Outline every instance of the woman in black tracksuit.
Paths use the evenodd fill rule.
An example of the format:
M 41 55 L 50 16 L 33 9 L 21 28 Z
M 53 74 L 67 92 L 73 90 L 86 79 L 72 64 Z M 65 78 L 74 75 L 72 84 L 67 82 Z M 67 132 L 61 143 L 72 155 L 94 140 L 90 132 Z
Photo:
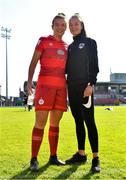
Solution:
M 66 164 L 80 163 L 84 162 L 83 163 L 87 161 L 87 158 L 85 150 L 85 136 L 86 138 L 84 123 L 86 124 L 88 132 L 88 136 L 93 156 L 91 170 L 93 172 L 100 172 L 100 161 L 98 155 L 98 134 L 95 122 L 94 115 L 93 92 L 93 88 L 96 82 L 97 78 L 96 79 L 98 71 L 99 72 L 97 52 L 97 46 L 95 40 L 86 37 L 86 32 L 84 26 L 84 24 L 81 18 L 77 12 L 76 14 L 71 17 L 69 21 L 69 29 L 73 36 L 73 42 L 69 45 L 68 52 L 68 59 L 66 69 L 67 74 L 68 90 L 68 94 L 70 106 L 72 113 L 73 116 L 75 120 L 76 128 L 76 132 L 78 144 L 78 151 L 70 159 L 66 160 Z M 90 105 L 90 101 L 91 99 L 91 103 Z

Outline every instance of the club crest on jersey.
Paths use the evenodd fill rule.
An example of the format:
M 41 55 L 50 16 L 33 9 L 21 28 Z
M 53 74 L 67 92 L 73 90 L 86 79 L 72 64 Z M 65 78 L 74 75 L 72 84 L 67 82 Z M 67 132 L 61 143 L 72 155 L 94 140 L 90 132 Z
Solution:
M 79 49 L 82 49 L 85 45 L 85 43 L 80 43 L 79 45 Z
M 38 102 L 40 104 L 38 105 L 43 105 L 44 103 L 44 101 L 41 97 Z
M 50 41 L 49 46 L 53 46 L 53 43 L 51 42 Z
M 65 54 L 64 51 L 59 49 L 58 51 L 57 49 L 57 54 L 60 55 L 64 55 Z

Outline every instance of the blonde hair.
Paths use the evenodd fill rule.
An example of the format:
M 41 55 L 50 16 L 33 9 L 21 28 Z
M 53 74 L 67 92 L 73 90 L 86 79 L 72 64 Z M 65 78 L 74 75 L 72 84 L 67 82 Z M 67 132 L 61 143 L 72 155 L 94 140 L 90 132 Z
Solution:
M 84 23 L 79 13 L 74 13 L 76 14 L 72 15 L 70 19 L 68 20 L 71 21 L 69 20 L 75 17 L 79 20 L 82 26 L 81 34 L 82 32 L 84 36 L 87 37 L 86 31 L 85 28 Z

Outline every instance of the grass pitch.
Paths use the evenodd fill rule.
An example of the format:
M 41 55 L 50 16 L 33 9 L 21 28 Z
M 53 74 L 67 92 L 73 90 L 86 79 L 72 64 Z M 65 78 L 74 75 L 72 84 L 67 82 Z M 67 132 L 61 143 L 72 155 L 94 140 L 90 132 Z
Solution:
M 99 152 L 101 163 L 101 173 L 92 175 L 90 172 L 91 162 L 92 156 L 88 138 L 86 140 L 86 151 L 88 155 L 88 162 L 84 165 L 72 165 L 74 166 L 67 165 L 63 167 L 51 166 L 47 164 L 49 157 L 48 132 L 48 122 L 46 126 L 44 137 L 42 145 L 39 154 L 38 158 L 40 167 L 40 171 L 37 173 L 33 173 L 29 171 L 29 165 L 31 150 L 30 151 L 31 143 L 31 134 L 34 123 L 34 109 L 30 112 L 25 112 L 23 108 L 0 108 L 0 178 L 3 179 L 126 179 L 126 106 L 124 107 L 117 106 L 113 107 L 113 111 L 106 111 L 104 106 L 100 107 L 95 107 L 95 112 L 96 122 L 99 134 Z M 74 121 L 72 117 L 71 112 L 65 112 L 61 121 L 60 126 L 60 133 L 58 151 L 58 155 L 60 159 L 65 160 L 77 151 L 77 146 Z

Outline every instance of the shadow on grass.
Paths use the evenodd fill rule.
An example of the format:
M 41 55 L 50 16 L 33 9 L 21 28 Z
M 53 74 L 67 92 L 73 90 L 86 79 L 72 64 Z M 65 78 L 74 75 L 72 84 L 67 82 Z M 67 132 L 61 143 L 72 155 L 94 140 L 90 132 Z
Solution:
M 57 176 L 56 176 L 52 179 L 66 179 L 70 177 L 72 173 L 73 173 L 78 169 L 79 165 L 71 165 L 70 168 L 69 168 Z
M 31 172 L 29 168 L 26 169 L 21 172 L 10 178 L 10 180 L 19 179 L 37 179 L 38 176 L 42 175 L 43 172 L 47 170 L 47 169 L 50 165 L 51 164 L 47 163 L 46 164 L 41 167 L 40 167 L 38 172 Z M 77 171 L 77 170 L 80 165 L 72 165 L 69 167 L 63 172 L 57 176 L 56 176 L 51 179 L 67 179 L 71 176 L 72 178 L 72 174 Z M 91 179 L 91 176 L 95 175 L 89 171 L 89 172 L 79 179 Z M 97 178 L 99 178 L 98 176 Z
M 49 163 L 46 163 L 46 164 L 41 167 L 40 167 L 38 172 L 31 172 L 29 168 L 28 168 L 24 170 L 18 174 L 17 174 L 9 179 L 12 179 L 10 180 L 15 179 L 35 179 L 45 171 L 47 171 L 45 170 L 49 167 Z
M 76 164 L 72 165 L 66 170 L 57 176 L 56 176 L 52 179 L 69 179 L 69 177 L 72 178 L 72 174 L 76 171 L 77 171 L 77 170 L 80 165 L 78 164 L 74 165 Z M 94 172 L 93 174 L 90 170 L 87 174 L 82 177 L 78 178 L 79 179 L 91 179 L 91 176 L 95 175 L 94 174 Z
M 96 179 L 100 179 L 99 174 L 99 173 L 93 173 L 90 171 L 88 173 L 84 175 L 81 179 L 88 179 L 88 180 L 92 178 L 91 176 L 95 175 L 96 176 L 96 174 L 97 174 L 97 177 L 94 178 Z

